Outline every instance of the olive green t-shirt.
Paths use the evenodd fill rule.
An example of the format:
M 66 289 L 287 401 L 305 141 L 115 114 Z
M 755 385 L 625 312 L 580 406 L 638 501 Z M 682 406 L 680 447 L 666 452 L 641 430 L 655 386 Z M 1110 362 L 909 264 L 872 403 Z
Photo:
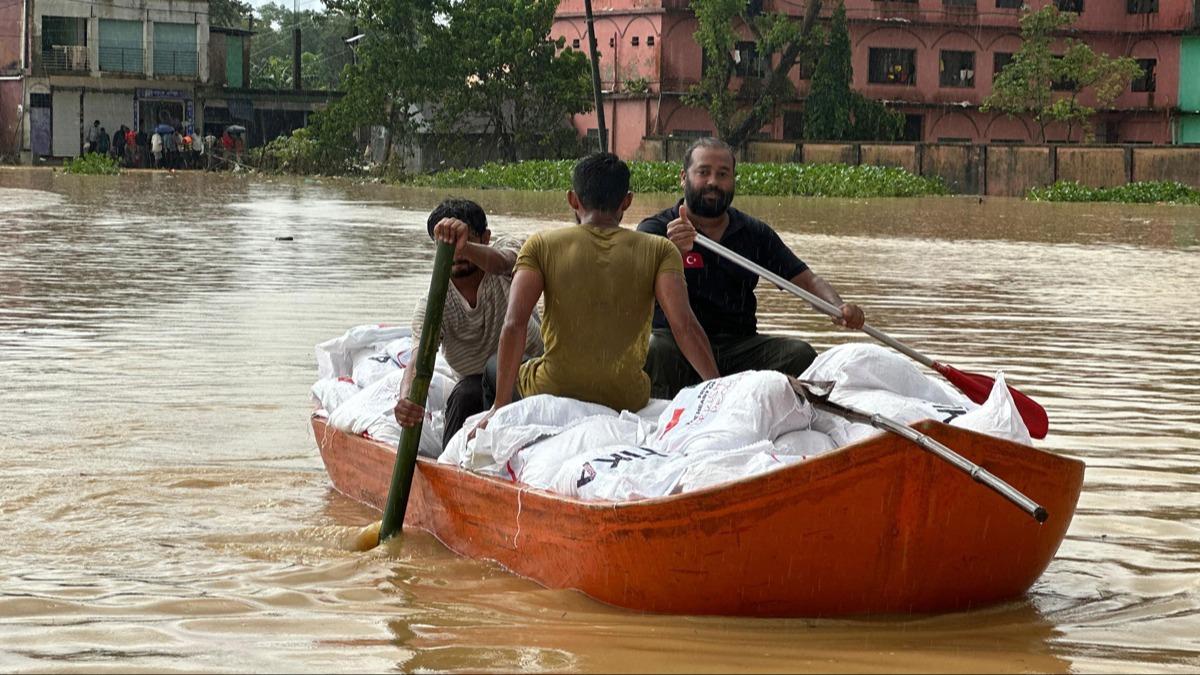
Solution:
M 617 227 L 603 228 L 580 225 L 535 233 L 522 247 L 514 269 L 539 271 L 544 281 L 544 315 L 541 328 L 545 355 L 522 364 L 517 387 L 522 396 L 546 393 L 602 404 L 617 410 L 639 410 L 649 401 L 650 381 L 644 370 L 655 300 L 655 282 L 660 273 L 684 274 L 681 255 L 669 239 Z

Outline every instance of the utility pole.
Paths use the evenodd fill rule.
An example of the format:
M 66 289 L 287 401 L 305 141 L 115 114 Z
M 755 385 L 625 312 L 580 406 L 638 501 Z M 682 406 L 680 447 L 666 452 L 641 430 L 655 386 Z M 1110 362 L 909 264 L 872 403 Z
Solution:
M 599 70 L 599 58 L 593 20 L 592 4 L 590 0 L 584 0 L 591 60 L 592 80 L 598 127 L 599 147 L 601 152 L 608 152 L 608 143 Z
M 294 21 L 293 36 L 293 89 L 299 91 L 303 89 L 302 76 L 302 69 L 301 65 L 302 57 L 301 31 L 299 27 L 298 4 L 298 0 L 294 0 L 293 21 Z

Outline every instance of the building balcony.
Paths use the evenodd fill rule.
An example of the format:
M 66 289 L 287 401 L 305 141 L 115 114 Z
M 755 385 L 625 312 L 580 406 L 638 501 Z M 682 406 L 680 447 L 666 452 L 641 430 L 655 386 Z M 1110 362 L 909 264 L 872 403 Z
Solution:
M 90 69 L 88 47 L 84 45 L 53 45 L 47 49 L 44 49 L 41 54 L 41 65 L 43 70 L 48 73 L 87 73 Z
M 144 51 L 141 47 L 117 47 L 100 45 L 99 63 L 101 72 L 133 74 L 141 74 L 145 72 Z

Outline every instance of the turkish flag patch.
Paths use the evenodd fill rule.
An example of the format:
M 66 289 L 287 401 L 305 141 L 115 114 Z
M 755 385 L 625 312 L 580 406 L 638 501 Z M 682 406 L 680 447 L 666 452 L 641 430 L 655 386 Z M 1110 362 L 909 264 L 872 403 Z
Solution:
M 683 260 L 685 269 L 700 269 L 704 267 L 704 263 L 702 255 L 697 252 L 693 251 L 685 254 Z

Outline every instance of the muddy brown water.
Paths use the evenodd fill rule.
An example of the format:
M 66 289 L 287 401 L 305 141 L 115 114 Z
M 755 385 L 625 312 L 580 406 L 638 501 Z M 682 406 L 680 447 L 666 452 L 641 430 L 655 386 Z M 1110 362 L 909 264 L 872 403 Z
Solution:
M 31 170 L 1 170 L 0 175 L 0 408 L 8 417 L 0 429 L 0 670 L 7 671 L 765 671 L 1195 671 L 1200 660 L 1200 207 L 1055 205 L 969 198 L 874 200 L 738 198 L 735 205 L 771 221 L 805 260 L 866 309 L 874 325 L 963 370 L 997 370 L 1049 409 L 1052 434 L 1039 446 L 1087 461 L 1086 483 L 1077 516 L 1055 560 L 1024 599 L 961 614 L 826 620 L 762 620 L 641 615 L 601 605 L 572 591 L 549 591 L 487 563 L 458 558 L 424 533 L 407 534 L 395 555 L 349 552 L 345 541 L 377 515 L 331 490 L 308 425 L 313 345 L 361 322 L 406 322 L 413 302 L 426 288 L 432 245 L 423 231 L 425 214 L 446 192 L 331 181 L 155 174 L 84 178 Z M 523 234 L 567 221 L 562 194 L 456 191 L 478 199 L 490 212 L 493 230 Z M 803 336 L 820 348 L 857 339 L 779 291 L 762 291 L 762 329 Z M 630 221 L 671 203 L 671 195 L 638 195 Z

